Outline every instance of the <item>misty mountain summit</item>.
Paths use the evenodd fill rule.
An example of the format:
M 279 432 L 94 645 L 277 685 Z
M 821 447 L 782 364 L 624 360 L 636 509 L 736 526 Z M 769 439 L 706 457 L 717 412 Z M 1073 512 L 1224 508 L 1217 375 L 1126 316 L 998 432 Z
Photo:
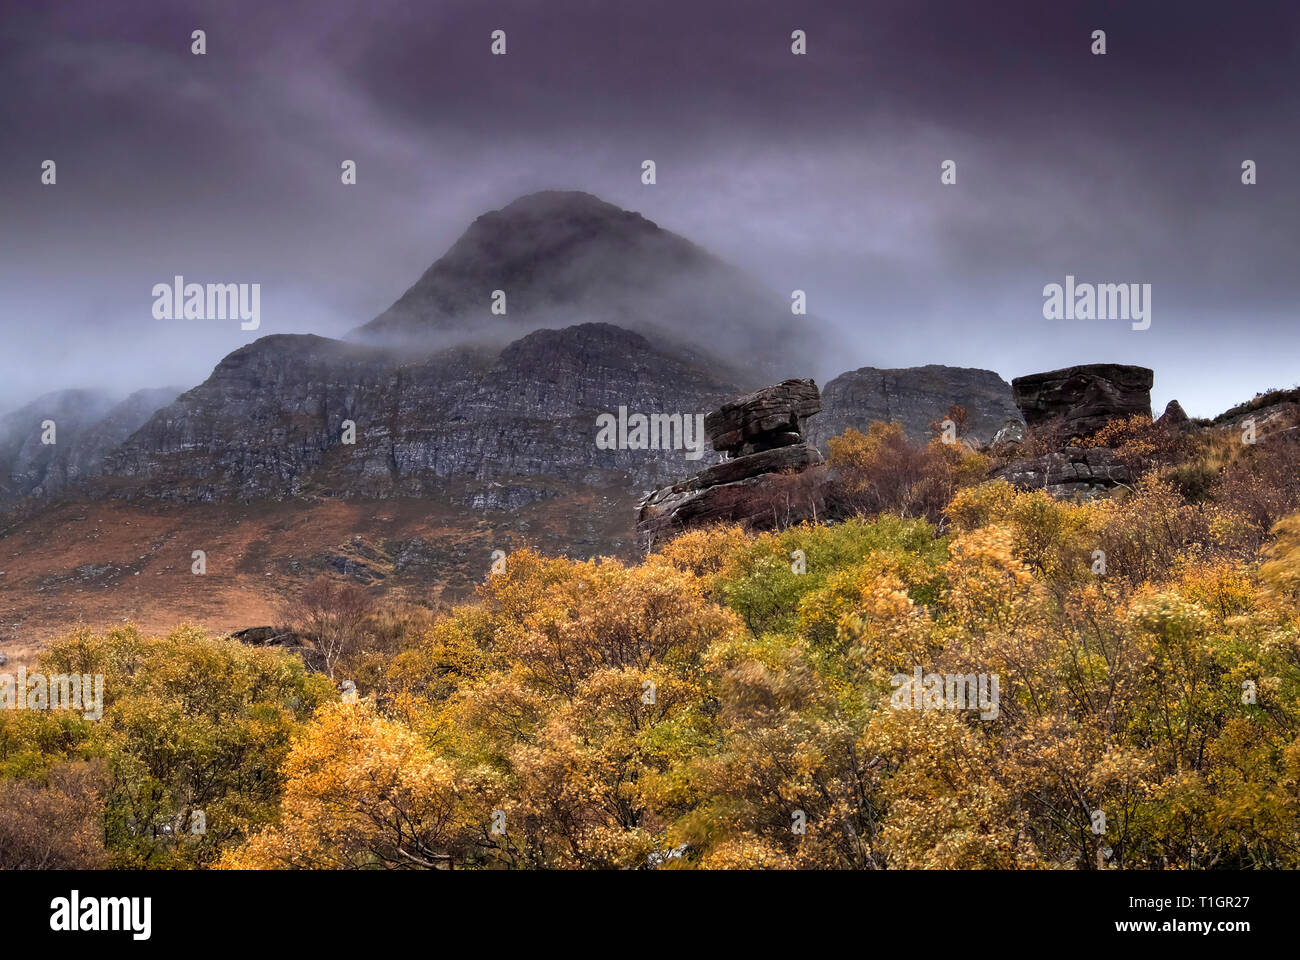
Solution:
M 809 333 L 784 296 L 648 219 L 583 192 L 544 191 L 484 214 L 383 314 L 340 341 L 309 334 L 272 334 L 245 345 L 221 359 L 204 382 L 186 391 L 141 391 L 111 417 L 109 399 L 68 409 L 46 398 L 0 421 L 0 504 L 79 491 L 94 496 L 193 501 L 270 500 L 323 493 L 347 497 L 423 496 L 515 505 L 603 488 L 607 499 L 592 513 L 624 526 L 639 496 L 681 476 L 681 455 L 669 450 L 601 449 L 594 439 L 599 417 L 696 416 L 749 389 L 814 370 L 810 354 L 830 345 Z M 970 408 L 972 435 L 989 438 L 1014 411 L 1008 384 L 992 372 L 933 367 L 889 372 L 863 368 L 827 382 L 825 420 L 838 431 L 876 419 L 896 419 L 917 436 L 954 402 Z M 59 421 L 60 447 L 41 446 L 36 427 L 51 417 Z M 809 441 L 825 451 L 826 431 L 814 428 Z M 356 425 L 353 440 L 345 440 L 344 421 Z
M 600 493 L 601 503 L 583 509 L 609 531 L 592 535 L 606 549 L 631 540 L 631 509 L 646 492 L 680 479 L 689 464 L 678 449 L 601 448 L 595 438 L 599 417 L 697 417 L 745 391 L 814 369 L 808 354 L 829 344 L 809 335 L 787 299 L 675 233 L 587 193 L 549 191 L 528 195 L 481 216 L 388 310 L 341 341 L 309 334 L 271 334 L 244 345 L 221 360 L 204 382 L 186 391 L 144 391 L 107 426 L 79 442 L 78 429 L 105 416 L 109 407 L 60 416 L 60 456 L 35 445 L 48 400 L 0 422 L 0 502 L 61 494 L 73 486 L 93 497 L 214 502 L 273 500 L 324 495 L 348 498 L 424 497 L 508 508 Z M 897 419 L 916 437 L 955 402 L 971 409 L 971 435 L 988 439 L 1015 411 L 1009 384 L 992 372 L 930 367 L 886 372 L 864 367 L 827 382 L 824 419 L 838 431 L 879 419 Z M 825 451 L 826 432 L 813 427 L 809 441 Z M 494 290 L 503 293 L 504 312 L 492 312 Z
M 607 322 L 643 334 L 662 346 L 707 355 L 715 364 L 756 383 L 806 367 L 813 359 L 807 317 L 793 315 L 788 297 L 766 289 L 756 279 L 644 217 L 580 191 L 545 191 L 527 195 L 477 218 L 444 255 L 384 313 L 350 333 L 347 338 L 370 344 L 418 348 L 476 339 L 505 343 L 536 328 L 558 328 L 586 322 Z

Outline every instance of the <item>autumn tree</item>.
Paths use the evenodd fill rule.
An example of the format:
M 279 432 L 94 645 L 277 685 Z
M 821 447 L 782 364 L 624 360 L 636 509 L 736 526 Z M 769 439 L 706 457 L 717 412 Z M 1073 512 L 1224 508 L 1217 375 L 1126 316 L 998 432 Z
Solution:
M 358 585 L 320 576 L 305 586 L 282 610 L 282 618 L 294 632 L 310 640 L 322 657 L 327 674 L 333 678 L 340 660 L 355 653 L 363 642 L 367 621 L 376 608 L 372 594 Z
M 228 851 L 219 866 L 232 869 L 430 869 L 452 867 L 465 842 L 458 839 L 457 791 L 453 766 L 430 750 L 420 737 L 405 727 L 377 716 L 368 701 L 355 704 L 335 703 L 322 708 L 286 758 L 283 769 L 286 785 L 279 822 L 255 834 L 242 847 Z
M 41 667 L 48 672 L 104 675 L 104 715 L 97 721 L 84 720 L 77 714 L 52 713 L 48 721 L 71 725 L 86 740 L 65 752 L 90 752 L 105 757 L 106 776 L 102 830 L 113 866 L 130 868 L 202 866 L 214 860 L 226 845 L 236 843 L 277 816 L 282 782 L 281 768 L 293 736 L 320 703 L 335 696 L 330 684 L 291 654 L 209 637 L 199 628 L 184 626 L 165 637 L 146 637 L 128 625 L 99 635 L 83 629 L 58 641 L 42 655 Z

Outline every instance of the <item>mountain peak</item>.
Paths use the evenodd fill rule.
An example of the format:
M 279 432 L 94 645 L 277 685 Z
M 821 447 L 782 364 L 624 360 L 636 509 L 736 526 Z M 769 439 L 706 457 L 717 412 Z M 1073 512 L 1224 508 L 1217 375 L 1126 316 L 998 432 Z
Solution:
M 521 196 L 499 209 L 483 215 L 480 219 L 495 217 L 514 218 L 583 216 L 602 217 L 613 220 L 627 217 L 644 220 L 640 214 L 625 210 L 588 192 L 573 190 L 544 190 Z
M 675 342 L 730 366 L 752 367 L 758 379 L 807 373 L 810 348 L 798 328 L 806 318 L 793 319 L 787 302 L 751 277 L 645 217 L 581 191 L 547 190 L 523 196 L 476 218 L 452 246 L 384 313 L 348 336 L 364 343 L 420 348 L 478 341 L 509 342 L 532 330 L 595 322 L 612 323 L 661 343 Z

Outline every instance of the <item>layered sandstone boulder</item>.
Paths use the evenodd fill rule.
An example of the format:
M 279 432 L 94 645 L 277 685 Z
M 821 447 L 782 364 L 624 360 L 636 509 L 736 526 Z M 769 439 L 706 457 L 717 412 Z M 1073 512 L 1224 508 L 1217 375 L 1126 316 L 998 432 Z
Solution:
M 1012 382 L 1014 397 L 1028 427 L 1054 426 L 1069 443 L 1036 458 L 1013 460 L 993 473 L 1022 489 L 1041 489 L 1056 497 L 1094 497 L 1131 482 L 1130 471 L 1109 447 L 1077 445 L 1077 438 L 1088 437 L 1112 421 L 1136 414 L 1151 415 L 1150 394 L 1154 372 L 1144 367 L 1115 364 L 1089 364 L 1016 378 Z
M 1012 381 L 1013 397 L 1030 428 L 1060 419 L 1068 435 L 1087 437 L 1109 422 L 1136 414 L 1151 415 L 1150 391 L 1153 381 L 1153 370 L 1144 367 L 1116 364 L 1088 364 L 1016 378 Z
M 803 442 L 808 418 L 822 410 L 819 388 L 812 379 L 789 379 L 726 403 L 705 418 L 705 430 L 714 449 L 738 457 Z
M 792 378 L 726 403 L 705 418 L 705 430 L 713 448 L 728 455 L 724 460 L 683 481 L 654 491 L 638 505 L 637 533 L 642 545 L 648 548 L 681 530 L 718 522 L 736 522 L 748 528 L 765 529 L 815 517 L 822 503 L 819 478 L 815 472 L 824 461 L 818 449 L 805 441 L 807 419 L 821 411 L 820 395 L 814 380 Z

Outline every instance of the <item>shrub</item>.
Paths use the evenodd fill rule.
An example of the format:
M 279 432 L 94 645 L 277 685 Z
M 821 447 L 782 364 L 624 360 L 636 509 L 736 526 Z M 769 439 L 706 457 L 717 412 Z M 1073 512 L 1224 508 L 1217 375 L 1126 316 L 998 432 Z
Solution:
M 944 509 L 959 489 L 982 481 L 988 472 L 989 460 L 960 443 L 944 443 L 938 438 L 923 446 L 914 445 L 907 440 L 899 423 L 871 423 L 866 435 L 852 428 L 829 441 L 830 456 L 827 464 L 837 472 L 837 497 L 859 514 L 869 516 L 891 512 L 903 517 L 922 517 L 936 524 L 941 523 Z
M 1176 425 L 1157 424 L 1146 414 L 1134 414 L 1129 417 L 1110 421 L 1089 438 L 1082 441 L 1082 446 L 1110 448 L 1116 457 L 1129 471 L 1135 481 L 1150 470 L 1180 462 L 1190 450 L 1194 442 L 1189 433 Z
M 42 781 L 18 780 L 0 780 L 0 870 L 30 869 L 98 869 L 109 865 L 102 835 L 103 802 L 108 780 L 102 762 L 55 764 Z

